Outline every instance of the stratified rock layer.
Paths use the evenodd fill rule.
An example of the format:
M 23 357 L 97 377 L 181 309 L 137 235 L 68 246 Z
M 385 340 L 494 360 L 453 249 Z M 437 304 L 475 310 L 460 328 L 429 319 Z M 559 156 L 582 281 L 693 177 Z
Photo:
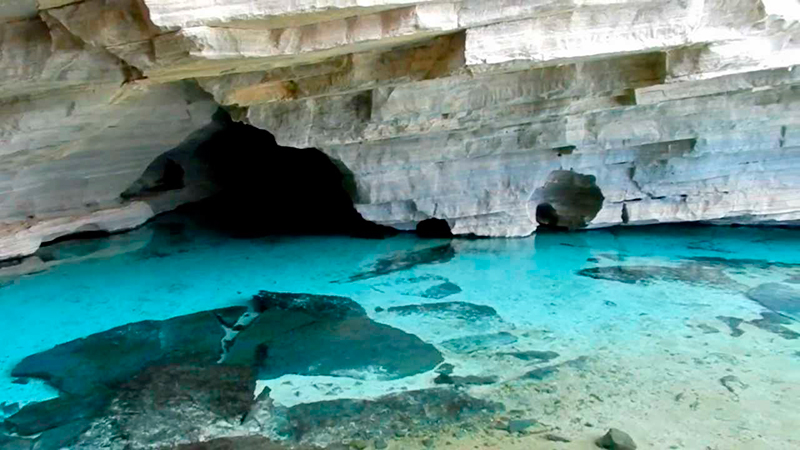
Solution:
M 0 259 L 30 254 L 42 242 L 84 230 L 118 231 L 136 226 L 158 212 L 207 195 L 208 191 L 171 192 L 169 201 L 151 202 L 120 197 L 158 156 L 178 146 L 194 133 L 214 128 L 213 113 L 221 104 L 235 119 L 272 132 L 283 146 L 321 148 L 352 181 L 352 198 L 358 210 L 367 220 L 407 230 L 430 218 L 445 219 L 454 234 L 521 237 L 558 218 L 567 228 L 684 221 L 773 224 L 800 223 L 800 74 L 800 3 L 796 0 L 457 0 L 339 0 L 309 1 L 237 0 L 233 2 L 165 0 L 28 0 L 0 4 L 0 101 L 2 105 L 0 183 Z M 544 188 L 558 180 L 558 190 Z

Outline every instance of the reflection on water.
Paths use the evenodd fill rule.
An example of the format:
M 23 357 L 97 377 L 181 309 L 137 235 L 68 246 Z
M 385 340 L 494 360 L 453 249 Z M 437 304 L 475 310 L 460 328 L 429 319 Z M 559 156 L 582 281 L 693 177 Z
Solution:
M 0 269 L 0 337 L 4 344 L 0 360 L 0 397 L 8 435 L 0 434 L 0 449 L 9 442 L 27 447 L 35 435 L 38 448 L 166 448 L 195 441 L 232 438 L 207 448 L 265 448 L 265 441 L 359 448 L 453 448 L 586 449 L 611 427 L 623 430 L 642 448 L 709 449 L 800 449 L 800 323 L 800 230 L 676 226 L 545 234 L 525 239 L 421 240 L 406 234 L 379 241 L 337 237 L 280 237 L 233 240 L 173 215 L 129 234 L 100 239 L 64 242 L 42 249 L 36 257 Z

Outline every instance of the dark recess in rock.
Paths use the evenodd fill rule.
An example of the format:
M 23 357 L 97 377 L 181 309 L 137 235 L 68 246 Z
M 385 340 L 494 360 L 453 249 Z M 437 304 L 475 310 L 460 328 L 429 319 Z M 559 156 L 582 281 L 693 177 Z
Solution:
M 551 173 L 545 185 L 533 192 L 529 201 L 531 205 L 535 205 L 535 217 L 532 217 L 540 226 L 555 229 L 574 230 L 586 227 L 594 219 L 601 209 L 605 199 L 600 189 L 596 184 L 595 176 L 581 174 L 571 171 L 558 170 Z M 534 209 L 529 206 L 529 210 Z
M 389 257 L 380 259 L 369 270 L 363 271 L 351 276 L 345 280 L 335 281 L 333 283 L 343 283 L 361 281 L 401 271 L 405 271 L 418 266 L 432 264 L 437 264 L 449 262 L 456 254 L 452 245 L 450 243 L 415 251 L 403 252 L 399 252 Z
M 161 450 L 291 450 L 325 450 L 325 448 L 304 446 L 290 446 L 283 443 L 274 442 L 265 437 L 259 436 L 244 436 L 240 437 L 221 438 L 203 442 L 161 447 Z
M 186 207 L 181 210 L 206 226 L 222 231 L 232 236 L 247 238 L 276 234 L 343 234 L 357 237 L 378 238 L 396 234 L 396 230 L 366 221 L 354 208 L 353 203 L 358 194 L 352 179 L 352 174 L 343 173 L 342 166 L 317 149 L 311 148 L 298 149 L 279 146 L 271 133 L 246 124 L 232 121 L 229 117 L 222 117 L 222 130 L 212 135 L 196 150 L 194 160 L 206 161 L 209 181 L 214 184 L 217 194 L 208 199 Z
M 452 238 L 453 236 L 449 223 L 445 220 L 441 219 L 431 218 L 419 222 L 416 227 L 416 234 L 422 238 Z
M 388 312 L 403 315 L 428 315 L 472 321 L 487 320 L 499 318 L 495 309 L 489 306 L 483 305 L 479 305 L 467 302 L 453 301 L 455 302 L 445 302 L 425 304 L 417 304 L 392 307 L 388 308 Z

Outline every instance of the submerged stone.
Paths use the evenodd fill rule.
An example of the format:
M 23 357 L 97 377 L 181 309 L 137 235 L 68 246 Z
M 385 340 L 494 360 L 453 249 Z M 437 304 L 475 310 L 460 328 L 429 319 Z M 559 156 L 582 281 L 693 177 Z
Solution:
M 734 317 L 724 316 L 717 316 L 717 319 L 721 321 L 726 324 L 730 328 L 732 337 L 739 337 L 745 333 L 739 326 L 745 321 L 743 319 Z
M 448 340 L 441 343 L 441 346 L 451 351 L 458 353 L 471 353 L 484 350 L 490 350 L 499 347 L 516 343 L 518 340 L 515 336 L 507 332 L 500 332 L 498 333 L 470 336 Z
M 434 384 L 441 385 L 467 386 L 472 385 L 487 385 L 496 383 L 499 379 L 494 376 L 476 376 L 472 375 L 468 376 L 455 376 L 447 374 L 441 374 L 434 379 Z
M 585 356 L 582 356 L 575 359 L 556 364 L 531 370 L 522 376 L 522 379 L 526 379 L 538 381 L 541 381 L 553 376 L 558 373 L 561 369 L 566 367 L 570 368 L 583 369 L 589 359 Z
M 348 399 L 302 404 L 289 408 L 288 417 L 293 439 L 301 442 L 322 445 L 354 438 L 366 439 L 395 435 L 399 431 L 413 428 L 416 433 L 435 431 L 451 425 L 476 419 L 487 418 L 504 409 L 500 403 L 477 399 L 461 391 L 447 388 L 439 388 L 393 394 L 373 400 L 362 400 Z
M 646 285 L 656 282 L 678 282 L 692 285 L 705 286 L 719 289 L 734 290 L 741 290 L 746 287 L 726 275 L 721 269 L 695 264 L 683 264 L 679 266 L 642 265 L 636 266 L 612 266 L 588 268 L 580 270 L 576 273 L 581 276 L 602 280 L 614 281 L 629 284 L 641 284 Z
M 774 312 L 783 315 L 792 319 L 800 321 L 800 290 L 785 284 L 777 283 L 766 283 L 758 286 L 752 289 L 747 292 L 747 297 Z
M 27 357 L 13 369 L 12 376 L 40 378 L 67 394 L 80 395 L 90 394 L 99 388 L 114 388 L 129 380 L 148 366 L 177 363 L 213 364 L 219 360 L 222 352 L 221 342 L 226 334 L 219 317 L 234 321 L 247 310 L 243 307 L 232 307 L 182 316 L 162 321 L 146 321 L 129 324 L 56 346 L 52 349 Z
M 521 360 L 527 361 L 546 362 L 557 358 L 561 355 L 559 353 L 551 351 L 519 351 L 517 352 L 508 352 L 498 353 L 499 356 L 509 356 L 514 357 Z
M 387 258 L 379 259 L 370 270 L 364 271 L 351 276 L 345 280 L 339 281 L 336 283 L 361 281 L 401 271 L 408 270 L 417 266 L 449 262 L 455 255 L 455 248 L 449 243 L 416 251 L 405 252 L 401 252 Z
M 425 304 L 418 304 L 390 307 L 387 311 L 401 315 L 412 315 L 414 314 L 427 315 L 473 321 L 495 319 L 499 317 L 495 309 L 489 306 L 483 305 L 479 305 L 467 302 L 453 301 L 455 302 L 445 302 Z
M 41 402 L 32 403 L 25 406 L 18 412 L 5 420 L 4 424 L 9 430 L 22 436 L 30 436 L 74 422 L 94 418 L 104 413 L 111 399 L 111 393 L 103 392 L 87 397 L 79 397 L 68 395 L 63 395 L 57 398 Z
M 788 340 L 800 339 L 800 333 L 794 331 L 783 325 L 788 325 L 793 324 L 793 321 L 779 314 L 771 312 L 762 312 L 761 314 L 762 318 L 749 321 L 748 323 L 768 332 L 776 334 L 781 337 Z
M 261 377 L 265 379 L 277 378 L 286 374 L 347 376 L 363 378 L 397 379 L 431 370 L 443 361 L 440 352 L 417 337 L 395 328 L 372 321 L 361 306 L 348 298 L 322 295 L 274 293 L 263 291 L 254 298 L 255 308 L 262 314 L 239 334 L 225 357 L 225 364 L 252 365 L 259 368 Z
M 231 429 L 240 424 L 254 403 L 255 373 L 251 367 L 171 365 L 149 368 L 121 387 L 102 421 L 98 423 L 90 438 L 82 440 L 83 448 L 106 448 L 111 441 L 119 448 L 138 448 L 160 444 L 164 445 L 203 440 L 216 430 Z
M 418 295 L 425 298 L 436 299 L 442 299 L 462 292 L 462 289 L 457 285 L 451 282 L 446 282 L 429 288 Z

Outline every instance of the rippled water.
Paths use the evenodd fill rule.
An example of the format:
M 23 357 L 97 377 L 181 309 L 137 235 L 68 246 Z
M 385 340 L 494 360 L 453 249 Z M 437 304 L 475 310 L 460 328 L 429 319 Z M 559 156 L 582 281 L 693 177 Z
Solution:
M 260 290 L 345 296 L 360 304 L 374 321 L 411 333 L 438 348 L 456 376 L 496 377 L 492 383 L 464 387 L 473 396 L 502 402 L 508 411 L 530 417 L 571 439 L 571 444 L 534 441 L 544 448 L 585 448 L 607 426 L 625 428 L 643 448 L 739 449 L 800 449 L 800 305 L 785 299 L 785 292 L 800 292 L 800 230 L 674 226 L 604 230 L 567 234 L 541 234 L 527 239 L 421 240 L 407 234 L 379 241 L 338 237 L 277 237 L 257 239 L 232 239 L 170 216 L 139 230 L 112 238 L 62 243 L 45 248 L 39 255 L 49 267 L 39 274 L 9 279 L 0 292 L 0 402 L 32 402 L 57 395 L 42 382 L 15 383 L 9 372 L 23 358 L 62 343 L 132 322 L 164 319 L 201 311 L 247 303 Z M 339 398 L 375 398 L 388 393 L 433 387 L 436 375 L 433 371 L 398 379 L 387 379 L 375 367 L 339 376 L 288 375 L 259 381 L 277 403 L 287 406 Z M 523 438 L 501 436 L 451 437 L 451 446 L 469 448 L 478 440 L 499 448 L 540 448 Z M 393 306 L 435 305 L 392 310 Z

